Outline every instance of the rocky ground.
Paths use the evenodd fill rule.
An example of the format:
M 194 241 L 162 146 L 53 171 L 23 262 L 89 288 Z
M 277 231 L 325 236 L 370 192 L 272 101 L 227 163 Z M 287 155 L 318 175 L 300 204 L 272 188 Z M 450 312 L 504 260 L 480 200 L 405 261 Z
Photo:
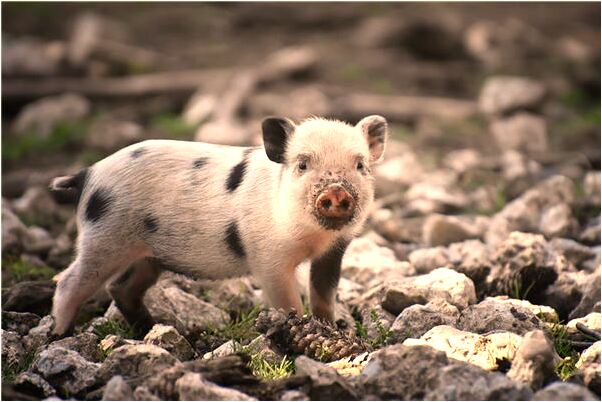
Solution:
M 101 6 L 83 13 L 79 6 L 64 6 L 60 13 L 43 5 L 3 7 L 2 286 L 2 399 L 205 400 L 427 399 L 434 400 L 600 400 L 600 62 L 599 5 L 562 6 L 482 6 L 324 5 L 308 7 L 274 4 L 261 9 L 250 5 L 157 7 Z M 180 138 L 241 145 L 259 143 L 259 121 L 270 113 L 298 119 L 313 114 L 339 117 L 351 122 L 371 113 L 386 115 L 392 128 L 384 162 L 375 169 L 377 197 L 363 235 L 351 243 L 344 257 L 335 326 L 265 308 L 260 290 L 250 277 L 210 283 L 166 273 L 145 297 L 157 325 L 142 339 L 137 339 L 103 289 L 82 308 L 74 336 L 50 342 L 52 277 L 71 262 L 76 231 L 74 208 L 55 199 L 46 190 L 51 177 L 75 172 L 126 145 L 147 138 Z M 299 267 L 299 287 L 307 295 L 307 266 Z

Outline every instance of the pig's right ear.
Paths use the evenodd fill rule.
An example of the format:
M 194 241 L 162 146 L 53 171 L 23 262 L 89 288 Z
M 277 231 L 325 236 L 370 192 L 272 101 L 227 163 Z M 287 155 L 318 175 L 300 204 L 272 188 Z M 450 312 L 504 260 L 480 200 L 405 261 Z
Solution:
M 295 129 L 295 125 L 291 120 L 283 118 L 271 117 L 265 119 L 262 123 L 263 138 L 265 151 L 270 160 L 277 163 L 283 163 L 285 160 L 285 154 L 287 142 Z

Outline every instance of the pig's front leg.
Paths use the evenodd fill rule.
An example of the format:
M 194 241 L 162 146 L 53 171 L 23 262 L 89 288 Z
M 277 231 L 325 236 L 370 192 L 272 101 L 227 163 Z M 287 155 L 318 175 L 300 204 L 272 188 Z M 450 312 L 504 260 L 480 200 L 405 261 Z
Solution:
M 342 257 L 349 243 L 347 240 L 339 240 L 323 255 L 313 260 L 311 264 L 310 277 L 310 300 L 312 312 L 316 318 L 334 321 L 334 315 L 337 289 L 340 276 Z
M 287 266 L 285 267 L 269 267 L 267 270 L 255 273 L 255 277 L 259 280 L 260 284 L 265 296 L 271 307 L 288 311 L 294 310 L 299 315 L 303 315 L 303 307 L 298 289 L 296 285 L 295 266 Z

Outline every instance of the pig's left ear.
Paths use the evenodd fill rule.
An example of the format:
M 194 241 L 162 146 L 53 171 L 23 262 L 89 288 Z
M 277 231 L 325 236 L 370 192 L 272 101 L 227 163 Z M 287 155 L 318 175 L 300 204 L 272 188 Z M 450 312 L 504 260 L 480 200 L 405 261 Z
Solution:
M 362 120 L 358 122 L 356 126 L 360 129 L 367 141 L 369 146 L 370 156 L 370 162 L 373 163 L 381 161 L 384 154 L 386 139 L 388 135 L 388 125 L 386 120 L 384 117 L 377 115 L 372 115 L 362 119 Z
M 265 151 L 269 159 L 277 163 L 283 163 L 285 160 L 285 153 L 288 140 L 295 130 L 295 124 L 290 120 L 285 118 L 271 117 L 265 119 L 262 123 L 263 138 Z

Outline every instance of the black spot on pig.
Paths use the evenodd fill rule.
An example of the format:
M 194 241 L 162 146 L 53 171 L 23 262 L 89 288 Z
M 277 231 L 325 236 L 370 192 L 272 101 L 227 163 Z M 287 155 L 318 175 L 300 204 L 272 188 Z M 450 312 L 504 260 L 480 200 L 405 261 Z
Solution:
M 85 214 L 87 219 L 91 222 L 97 222 L 100 218 L 107 213 L 112 202 L 112 198 L 110 195 L 109 191 L 103 188 L 97 188 L 93 193 L 88 200 L 86 207 Z
M 193 169 L 199 169 L 206 165 L 208 161 L 208 158 L 206 157 L 202 157 L 195 159 L 193 162 Z
M 244 257 L 246 253 L 242 244 L 237 225 L 234 221 L 227 226 L 225 240 L 227 244 L 231 251 L 239 257 Z
M 316 293 L 324 297 L 328 296 L 337 287 L 340 277 L 341 262 L 345 251 L 350 241 L 342 239 L 334 243 L 332 247 L 324 254 L 311 262 L 310 277 L 311 284 Z
M 145 230 L 149 233 L 153 233 L 157 231 L 158 229 L 158 222 L 157 218 L 150 214 L 148 214 L 144 219 L 143 221 Z
M 256 148 L 249 148 L 244 151 L 243 156 L 243 160 L 232 168 L 228 177 L 227 184 L 227 190 L 232 192 L 238 188 L 242 182 L 247 169 L 248 161 L 249 154 L 253 152 Z
M 131 155 L 131 157 L 135 159 L 138 158 L 147 152 L 146 148 L 142 147 L 141 147 L 132 151 L 130 155 Z

